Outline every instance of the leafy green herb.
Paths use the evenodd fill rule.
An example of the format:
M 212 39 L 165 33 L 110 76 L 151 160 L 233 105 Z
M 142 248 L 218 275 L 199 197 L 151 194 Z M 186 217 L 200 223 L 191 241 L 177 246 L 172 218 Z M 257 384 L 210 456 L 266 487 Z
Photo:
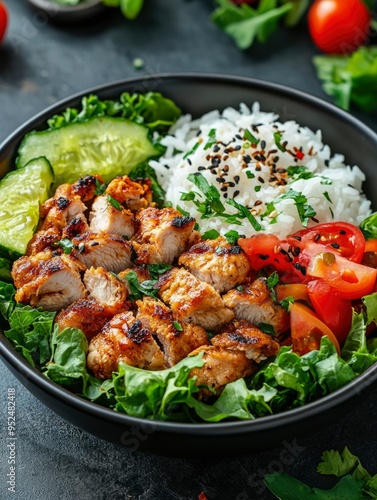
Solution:
M 152 131 L 156 131 L 163 133 L 167 132 L 170 127 L 181 116 L 181 111 L 172 100 L 166 98 L 159 93 L 151 92 L 144 94 L 126 92 L 121 95 L 119 100 L 100 100 L 97 96 L 92 95 L 84 97 L 81 102 L 81 109 L 77 108 L 68 108 L 59 115 L 55 115 L 48 121 L 49 129 L 57 129 L 72 123 L 81 123 L 91 118 L 104 116 L 117 117 L 121 117 L 137 123 L 142 124 Z
M 265 323 L 260 323 L 259 322 L 258 327 L 262 332 L 272 336 L 276 336 L 276 333 L 274 328 L 272 325 Z
M 266 42 L 269 37 L 277 30 L 279 20 L 288 14 L 293 7 L 293 3 L 289 2 L 279 6 L 278 0 L 261 0 L 255 10 L 244 2 L 238 7 L 229 0 L 216 0 L 219 6 L 212 15 L 212 19 L 215 24 L 226 33 L 233 38 L 238 48 L 243 50 L 248 48 L 257 40 L 261 43 Z M 299 17 L 296 9 L 296 18 Z M 294 18 L 289 19 L 292 22 Z
M 256 145 L 260 142 L 260 139 L 258 139 L 247 129 L 245 129 L 244 134 L 244 138 L 248 140 L 251 144 Z
M 281 143 L 282 135 L 280 132 L 275 132 L 274 134 L 274 138 L 276 146 L 277 146 L 280 151 L 285 152 L 286 150 L 285 145 L 284 147 Z
M 185 201 L 191 201 L 195 200 L 196 196 L 196 194 L 195 192 L 191 192 L 187 193 L 183 192 L 181 194 L 180 200 Z
M 183 328 L 180 322 L 176 321 L 173 322 L 174 328 L 178 331 L 183 331 Z
M 251 213 L 249 209 L 246 207 L 238 203 L 235 200 L 231 199 L 227 201 L 227 203 L 235 208 L 239 211 L 240 216 L 247 218 L 254 229 L 256 231 L 260 231 L 264 228 L 263 227 L 256 219 Z
M 259 185 L 258 185 L 254 187 L 254 191 L 257 192 L 259 192 L 261 190 L 261 186 Z
M 123 206 L 116 200 L 110 195 L 107 195 L 107 200 L 116 210 L 121 211 L 123 210 Z
M 172 265 L 164 264 L 148 264 L 147 267 L 148 271 L 152 278 L 158 280 L 159 276 L 163 274 L 174 267 Z
M 307 227 L 310 218 L 314 217 L 316 214 L 315 210 L 311 206 L 307 204 L 307 198 L 303 194 L 290 188 L 288 192 L 280 196 L 276 203 L 281 199 L 294 199 L 295 203 L 301 222 L 304 227 Z
M 109 7 L 119 7 L 124 17 L 133 21 L 140 13 L 144 3 L 144 0 L 102 0 L 105 5 Z
M 211 229 L 202 234 L 202 238 L 205 240 L 213 240 L 219 237 L 220 235 L 220 234 L 217 230 L 213 229 Z
M 106 185 L 105 183 L 101 183 L 96 177 L 95 182 L 96 187 L 95 191 L 95 194 L 98 196 L 104 194 L 104 193 L 106 190 Z
M 255 174 L 251 173 L 253 172 L 247 171 L 246 170 L 246 174 L 247 178 L 251 179 L 255 178 Z
M 294 298 L 293 296 L 289 296 L 279 302 L 281 307 L 283 308 L 289 312 L 290 305 L 294 303 Z
M 200 145 L 200 143 L 198 142 L 196 143 L 195 143 L 193 147 L 187 152 L 186 153 L 183 157 L 183 159 L 185 159 L 196 151 Z
M 227 240 L 229 244 L 233 245 L 237 243 L 239 238 L 244 237 L 238 233 L 238 232 L 234 230 L 231 230 L 224 234 L 224 235 Z
M 342 56 L 317 56 L 312 59 L 316 68 L 318 77 L 323 81 L 323 89 L 329 95 L 335 98 L 336 104 L 341 107 L 348 110 L 352 103 L 364 111 L 369 112 L 377 109 L 377 47 L 372 46 L 368 47 L 362 46 L 350 55 Z
M 324 197 L 331 203 L 333 203 L 330 197 L 328 192 L 326 191 L 324 192 L 323 193 Z
M 63 249 L 64 254 L 70 254 L 74 248 L 74 246 L 73 242 L 68 239 L 64 238 L 54 243 L 54 245 Z
M 11 272 L 12 264 L 8 259 L 1 257 L 0 258 L 0 280 L 3 281 L 7 281 L 11 282 L 12 280 Z
M 206 150 L 212 147 L 217 142 L 216 139 L 216 129 L 211 129 L 209 132 L 208 136 L 209 138 L 208 142 L 205 144 L 204 149 L 205 150 Z
M 225 211 L 225 207 L 220 200 L 221 197 L 219 192 L 216 187 L 208 183 L 207 179 L 200 173 L 196 173 L 194 174 L 189 174 L 188 179 L 191 182 L 202 192 L 206 199 L 203 204 L 198 203 L 197 206 L 198 210 L 204 215 L 208 215 L 214 213 L 221 213 Z
M 157 279 L 151 280 L 146 280 L 140 283 L 138 279 L 138 276 L 135 271 L 130 271 L 125 277 L 128 283 L 131 292 L 130 296 L 130 300 L 136 300 L 140 299 L 145 295 L 150 296 L 156 299 L 158 292 L 158 288 L 156 288 Z
M 180 205 L 177 205 L 176 208 L 181 214 L 188 217 L 189 215 L 190 217 L 190 213 L 182 208 Z
M 279 276 L 277 272 L 275 271 L 269 275 L 266 281 L 267 287 L 271 290 L 273 290 L 275 286 L 279 283 Z
M 360 228 L 364 235 L 367 240 L 377 238 L 377 212 L 374 212 L 374 213 L 365 219 L 364 219 L 360 225 Z
M 237 291 L 242 292 L 240 293 L 244 292 L 244 287 L 240 285 L 236 287 Z

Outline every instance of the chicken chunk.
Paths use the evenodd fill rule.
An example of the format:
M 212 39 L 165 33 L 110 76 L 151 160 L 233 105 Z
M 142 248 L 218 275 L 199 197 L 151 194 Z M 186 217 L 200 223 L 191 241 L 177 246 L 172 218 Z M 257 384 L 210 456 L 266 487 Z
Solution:
M 62 239 L 67 239 L 72 240 L 72 239 L 81 235 L 89 231 L 89 226 L 85 217 L 83 214 L 79 214 L 72 219 L 70 221 L 65 227 L 62 232 Z
M 178 211 L 172 208 L 157 209 L 150 207 L 138 213 L 140 224 L 140 228 L 135 237 L 134 247 L 136 251 L 138 264 L 160 264 L 158 263 L 171 264 L 187 248 L 195 223 L 195 219 L 181 215 Z
M 80 196 L 72 194 L 72 187 L 69 183 L 59 186 L 53 198 L 51 198 L 44 203 L 41 207 L 41 217 L 42 221 L 41 229 L 44 230 L 55 227 L 61 230 L 74 218 L 79 215 L 84 216 L 85 209 L 87 208 L 81 200 Z
M 115 208 L 108 200 L 106 196 L 98 196 L 95 200 L 92 206 L 92 210 L 89 217 L 91 231 L 99 233 L 100 232 L 105 232 L 120 235 L 130 239 L 136 231 L 137 227 L 137 222 L 131 211 L 123 208 L 120 205 L 119 209 Z
M 86 271 L 84 275 L 84 283 L 91 297 L 108 310 L 112 311 L 114 316 L 120 309 L 125 309 L 128 295 L 128 290 L 124 283 L 118 278 L 101 267 L 97 268 L 92 267 Z
M 165 368 L 164 357 L 162 352 L 149 330 L 143 326 L 141 322 L 135 318 L 132 312 L 124 312 L 113 317 L 103 328 L 100 333 L 93 337 L 89 344 L 89 349 L 87 359 L 87 366 L 93 372 L 95 376 L 101 379 L 110 378 L 112 372 L 117 370 L 120 361 L 132 366 L 150 370 L 160 370 Z
M 243 286 L 242 290 L 234 289 L 229 291 L 223 298 L 225 305 L 233 310 L 237 320 L 246 320 L 256 326 L 262 323 L 264 323 L 272 326 L 278 338 L 289 329 L 289 313 L 279 305 L 274 303 L 270 295 L 270 291 L 267 286 L 265 278 L 259 278 L 250 285 Z
M 132 266 L 131 257 L 132 251 L 131 244 L 118 235 L 113 235 L 105 233 L 85 233 L 71 240 L 75 247 L 71 254 L 88 268 L 93 267 L 102 267 L 108 271 L 116 273 Z
M 29 242 L 26 251 L 26 255 L 30 256 L 35 255 L 43 251 L 48 250 L 52 251 L 56 249 L 55 244 L 60 240 L 61 234 L 59 230 L 55 227 L 51 227 L 50 229 L 38 231 Z
M 279 352 L 280 344 L 274 340 L 271 336 L 263 332 L 247 321 L 243 320 L 241 321 L 235 321 L 227 325 L 221 333 L 213 337 L 211 341 L 213 345 L 231 350 L 235 350 L 244 352 L 248 358 L 258 363 L 266 359 L 271 356 L 275 356 Z
M 190 353 L 190 357 L 203 352 L 203 359 L 205 363 L 201 368 L 195 368 L 191 370 L 190 377 L 196 377 L 196 386 L 206 385 L 213 390 L 201 389 L 199 395 L 199 399 L 207 399 L 212 396 L 219 395 L 227 384 L 250 375 L 256 371 L 257 365 L 247 358 L 246 354 L 241 351 L 235 351 L 216 346 L 202 346 Z
M 47 259 L 44 251 L 41 256 L 38 254 L 32 257 L 23 257 L 14 263 L 12 273 L 13 279 L 18 289 L 15 296 L 16 301 L 22 303 L 29 304 L 33 307 L 40 307 L 45 310 L 52 311 L 56 311 L 66 307 L 73 302 L 86 296 L 86 291 L 81 279 L 80 273 L 83 269 L 79 262 L 65 255 Z
M 59 326 L 60 332 L 66 328 L 77 328 L 82 330 L 88 340 L 89 340 L 101 330 L 105 324 L 107 322 L 112 318 L 114 314 L 109 308 L 105 307 L 97 302 L 93 298 L 81 299 L 74 302 L 65 309 L 59 312 L 54 320 Z
M 106 194 L 109 195 L 125 207 L 132 211 L 138 211 L 147 208 L 152 202 L 152 196 L 151 181 L 149 178 L 145 179 L 137 179 L 137 181 L 133 181 L 127 175 L 122 177 L 118 177 L 111 181 L 106 190 Z
M 104 182 L 100 175 L 88 175 L 81 178 L 75 183 L 72 185 L 73 193 L 79 196 L 83 202 L 87 202 L 92 200 L 96 196 L 97 188 L 98 184 L 102 185 Z
M 245 279 L 250 270 L 249 260 L 242 250 L 238 245 L 230 245 L 223 236 L 213 240 L 207 240 L 199 243 L 193 246 L 179 257 L 179 264 L 183 266 L 192 274 L 200 280 L 208 283 L 214 287 L 219 293 L 224 293 L 242 283 Z
M 143 299 L 136 302 L 138 309 L 137 317 L 141 322 L 152 334 L 157 336 L 159 342 L 162 346 L 164 352 L 165 364 L 170 367 L 179 362 L 195 349 L 200 346 L 209 344 L 208 337 L 205 330 L 199 326 L 190 324 L 183 322 L 177 322 L 171 310 L 163 303 L 150 297 L 144 297 Z
M 173 268 L 161 276 L 157 284 L 159 291 L 159 296 L 172 310 L 175 316 L 181 321 L 199 325 L 207 330 L 217 330 L 233 319 L 234 315 L 232 310 L 225 306 L 220 295 L 213 287 L 206 283 L 200 281 L 185 269 Z

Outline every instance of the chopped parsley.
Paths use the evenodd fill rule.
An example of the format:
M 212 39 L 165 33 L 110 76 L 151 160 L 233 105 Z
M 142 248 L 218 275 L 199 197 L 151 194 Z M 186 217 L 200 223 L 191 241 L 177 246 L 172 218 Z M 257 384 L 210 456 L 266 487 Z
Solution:
M 211 229 L 202 234 L 202 238 L 206 240 L 213 240 L 219 237 L 220 235 L 220 234 L 217 230 L 213 229 Z
M 152 278 L 157 280 L 159 277 L 161 275 L 172 268 L 172 265 L 166 264 L 148 264 L 147 267 L 148 271 Z
M 328 192 L 326 191 L 324 192 L 323 193 L 324 197 L 331 203 L 333 203 L 330 197 Z
M 292 296 L 290 296 L 280 301 L 280 306 L 289 312 L 290 305 L 293 303 L 294 303 L 294 297 Z
M 211 129 L 208 135 L 209 139 L 205 145 L 204 148 L 204 150 L 206 150 L 212 147 L 217 142 L 216 137 L 216 129 Z
M 246 171 L 246 174 L 247 178 L 251 179 L 255 178 L 255 174 L 249 171 Z
M 237 231 L 233 230 L 231 230 L 224 234 L 224 235 L 228 242 L 228 243 L 233 245 L 236 244 L 239 238 L 243 237 L 243 235 L 240 235 Z
M 275 134 L 274 132 L 274 137 L 275 143 L 278 148 L 280 151 L 285 152 L 286 150 L 285 146 L 281 143 L 282 135 L 280 132 L 276 132 Z
M 244 292 L 244 290 L 243 286 L 240 285 L 236 287 L 237 291 L 242 292 Z
M 183 157 L 183 159 L 185 159 L 192 154 L 197 150 L 200 144 L 201 143 L 197 142 Z
M 301 222 L 304 227 L 307 227 L 310 218 L 314 217 L 316 214 L 315 210 L 311 206 L 307 204 L 307 198 L 303 194 L 292 189 L 289 189 L 289 191 L 278 198 L 283 199 L 293 199 L 295 203 Z M 276 203 L 280 200 L 278 199 L 275 203 Z
M 247 218 L 254 229 L 256 231 L 260 231 L 264 228 L 251 213 L 249 209 L 246 207 L 236 202 L 236 201 L 232 199 L 227 201 L 227 203 L 237 209 L 239 212 L 238 216 L 241 218 Z
M 275 271 L 269 275 L 266 281 L 267 287 L 271 290 L 277 285 L 279 281 L 279 277 L 277 272 Z
M 64 254 L 70 254 L 75 247 L 75 246 L 71 240 L 64 238 L 54 244 L 54 246 L 59 247 L 61 247 L 63 250 Z
M 180 200 L 183 201 L 191 201 L 195 200 L 196 196 L 196 194 L 195 192 L 191 192 L 187 193 L 183 192 L 181 194 Z
M 147 280 L 140 283 L 138 279 L 138 276 L 135 271 L 130 271 L 126 276 L 131 293 L 129 297 L 131 301 L 134 300 L 141 299 L 145 295 L 150 296 L 156 298 L 159 290 L 156 286 L 157 281 L 156 279 L 152 280 Z
M 261 190 L 261 186 L 259 185 L 257 186 L 255 186 L 254 189 L 255 192 L 259 192 Z
M 221 196 L 219 192 L 216 187 L 208 183 L 207 179 L 203 175 L 199 173 L 189 174 L 188 179 L 191 182 L 202 192 L 205 197 L 205 202 L 196 202 L 197 209 L 204 215 L 212 215 L 211 211 L 217 213 L 222 213 L 225 211 L 225 207 L 220 200 Z
M 258 327 L 262 332 L 272 336 L 276 336 L 276 333 L 273 326 L 266 323 L 260 323 L 259 322 Z
M 104 193 L 106 189 L 106 184 L 104 183 L 100 183 L 100 182 L 96 177 L 95 182 L 96 187 L 95 192 L 95 194 L 99 196 L 100 195 L 104 194 Z
M 251 144 L 256 145 L 261 141 L 255 137 L 248 129 L 245 129 L 244 134 L 244 139 L 248 140 Z
M 174 328 L 178 331 L 183 331 L 183 328 L 180 322 L 176 321 L 173 322 Z
M 109 194 L 107 197 L 107 200 L 116 210 L 121 211 L 123 210 L 123 206 L 116 200 L 111 196 Z

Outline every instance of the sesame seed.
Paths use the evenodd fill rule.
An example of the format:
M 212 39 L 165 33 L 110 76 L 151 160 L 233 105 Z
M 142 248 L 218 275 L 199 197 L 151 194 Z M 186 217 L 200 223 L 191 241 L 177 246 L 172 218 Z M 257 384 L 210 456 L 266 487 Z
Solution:
M 225 192 L 227 191 L 227 186 L 223 186 L 225 187 L 221 187 L 220 190 L 220 191 Z
M 259 175 L 258 180 L 259 182 L 263 184 L 265 182 L 263 178 L 260 176 Z
M 327 168 L 329 165 L 329 160 L 325 160 L 324 163 Z
M 261 161 L 261 156 L 259 154 L 255 154 L 254 156 L 255 160 L 260 161 Z
M 227 192 L 226 194 L 225 192 L 223 196 L 225 197 L 223 198 L 225 198 L 229 197 L 228 196 Z
M 278 168 L 277 171 L 278 173 L 282 174 L 286 172 L 287 171 L 283 168 Z
M 187 157 L 187 161 L 190 166 L 192 165 L 192 163 L 190 159 L 188 158 Z
M 220 149 L 220 148 L 217 144 L 213 146 L 213 150 L 214 152 L 218 152 Z
M 262 200 L 256 200 L 254 204 L 254 206 L 258 206 L 262 204 L 263 203 Z
M 238 184 L 240 179 L 241 178 L 237 175 L 233 177 L 234 180 L 236 184 Z
M 241 145 L 238 145 L 234 147 L 234 151 L 238 151 L 241 150 Z
M 202 171 L 207 169 L 203 166 L 199 166 L 198 169 L 198 171 Z
M 278 214 L 277 210 L 274 210 L 267 216 L 271 219 L 275 218 L 275 216 L 276 218 Z
M 242 140 L 242 137 L 238 134 L 236 134 L 235 137 L 240 140 Z
M 230 171 L 229 170 L 229 166 L 227 165 L 226 165 L 223 167 L 223 171 L 226 172 Z
M 211 169 L 210 172 L 215 175 L 216 173 L 217 175 L 217 171 L 215 169 Z
M 240 191 L 238 190 L 236 190 L 233 194 L 233 198 L 234 198 L 239 195 Z
M 261 149 L 264 150 L 266 147 L 266 141 L 264 140 L 262 140 L 260 144 Z
M 256 172 L 257 171 L 261 171 L 261 167 L 258 163 L 255 167 Z
M 346 235 L 346 231 L 342 229 L 340 231 L 339 229 L 339 234 L 344 235 Z
M 317 234 L 314 239 L 315 242 L 317 242 L 321 239 L 321 235 L 319 234 Z
M 225 181 L 223 178 L 219 177 L 218 178 L 217 176 L 216 181 L 220 183 L 224 183 Z
M 220 159 L 217 157 L 213 157 L 211 161 L 212 164 L 215 168 L 219 166 L 220 162 Z
M 276 163 L 279 161 L 279 156 L 275 156 L 273 159 L 273 162 Z
M 251 162 L 251 158 L 250 155 L 245 155 L 244 157 L 243 155 L 243 159 L 246 164 L 250 163 Z
M 340 247 L 340 245 L 338 243 L 334 242 L 335 243 L 331 243 L 331 246 L 336 249 L 339 249 Z
M 234 183 L 230 181 L 231 182 L 226 183 L 230 186 L 228 187 L 235 187 L 235 183 Z

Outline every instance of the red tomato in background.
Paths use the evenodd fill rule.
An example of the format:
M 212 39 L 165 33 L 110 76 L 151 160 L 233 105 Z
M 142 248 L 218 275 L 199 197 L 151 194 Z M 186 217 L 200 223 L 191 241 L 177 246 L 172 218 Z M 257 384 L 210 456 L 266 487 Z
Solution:
M 365 3 L 361 0 L 316 0 L 309 10 L 308 17 L 308 25 L 311 36 L 318 48 L 325 52 L 334 54 L 349 53 L 355 50 L 366 42 L 368 38 L 371 20 L 371 15 Z
M 7 28 L 8 20 L 8 13 L 4 3 L 0 2 L 0 43 L 2 42 Z
M 241 238 L 238 240 L 238 244 L 247 255 L 252 269 L 257 271 L 270 265 L 279 271 L 292 271 L 293 268 L 291 263 L 292 259 L 286 253 L 281 252 L 281 246 L 283 244 L 276 235 L 259 233 L 248 238 Z

